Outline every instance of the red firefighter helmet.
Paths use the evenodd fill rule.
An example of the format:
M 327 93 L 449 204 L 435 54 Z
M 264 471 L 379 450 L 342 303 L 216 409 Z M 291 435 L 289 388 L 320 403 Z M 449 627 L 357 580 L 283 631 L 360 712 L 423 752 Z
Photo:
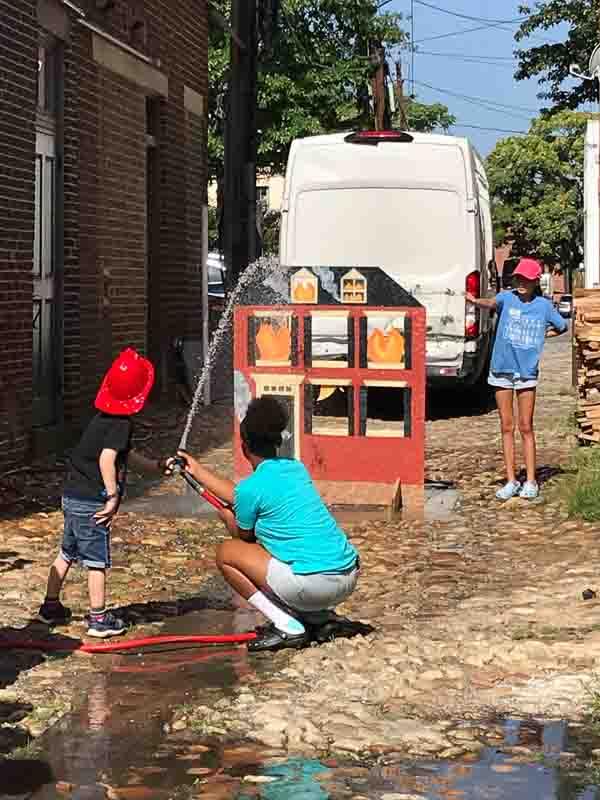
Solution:
M 143 357 L 132 348 L 127 348 L 117 357 L 103 379 L 102 383 L 95 400 L 95 407 L 105 413 L 115 415 L 130 415 L 135 414 L 142 410 L 154 383 L 154 368 L 151 362 Z

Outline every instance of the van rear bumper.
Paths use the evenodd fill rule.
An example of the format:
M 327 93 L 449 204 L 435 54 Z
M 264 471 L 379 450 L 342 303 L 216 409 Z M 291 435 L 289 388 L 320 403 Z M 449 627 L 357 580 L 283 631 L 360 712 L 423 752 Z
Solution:
M 488 370 L 493 336 L 494 332 L 490 331 L 480 337 L 474 352 L 463 352 L 461 360 L 439 364 L 427 363 L 426 368 L 427 383 L 431 385 L 453 385 L 468 386 L 477 383 Z

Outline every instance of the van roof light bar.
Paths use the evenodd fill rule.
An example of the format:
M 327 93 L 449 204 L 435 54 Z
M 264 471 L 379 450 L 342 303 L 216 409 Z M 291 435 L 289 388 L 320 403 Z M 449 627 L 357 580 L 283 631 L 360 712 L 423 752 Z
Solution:
M 367 130 L 365 131 L 358 131 L 347 135 L 344 140 L 346 143 L 355 144 L 362 144 L 376 146 L 380 143 L 384 142 L 391 143 L 411 143 L 415 138 L 405 131 L 394 130 L 380 131 Z

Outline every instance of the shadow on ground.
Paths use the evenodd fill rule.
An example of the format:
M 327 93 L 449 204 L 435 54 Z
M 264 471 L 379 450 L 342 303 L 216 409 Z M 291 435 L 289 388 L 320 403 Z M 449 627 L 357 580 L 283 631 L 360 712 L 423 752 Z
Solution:
M 67 636 L 48 635 L 48 627 L 32 619 L 25 628 L 16 629 L 6 627 L 0 629 L 0 690 L 8 688 L 16 682 L 21 673 L 31 670 L 47 661 L 49 656 L 42 650 L 18 649 L 19 641 L 51 642 L 55 643 L 59 640 L 72 650 L 79 644 L 79 640 Z M 3 755 L 7 755 L 18 749 L 28 747 L 31 743 L 32 739 L 26 727 L 19 725 L 24 719 L 34 712 L 34 707 L 29 703 L 16 699 L 6 699 L 0 700 L 0 775 L 2 779 L 0 783 L 0 791 L 6 791 L 7 769 L 14 762 L 1 760 Z M 67 650 L 51 654 L 52 659 L 61 659 L 72 654 Z M 14 643 L 15 649 L 3 647 L 8 643 Z
M 428 389 L 426 396 L 426 421 L 448 420 L 459 417 L 468 417 L 483 416 L 497 409 L 494 395 L 490 388 L 486 386 L 479 385 L 468 389 Z
M 131 625 L 139 625 L 160 622 L 170 618 L 182 616 L 194 612 L 206 610 L 225 611 L 234 610 L 236 606 L 233 594 L 223 580 L 215 576 L 207 579 L 193 596 L 165 601 L 150 601 L 142 603 L 132 603 L 115 609 L 115 613 Z
M 27 798 L 34 792 L 44 786 L 55 782 L 53 771 L 48 763 L 42 760 L 34 759 L 4 759 L 0 758 L 0 773 L 2 777 L 2 797 L 20 797 Z

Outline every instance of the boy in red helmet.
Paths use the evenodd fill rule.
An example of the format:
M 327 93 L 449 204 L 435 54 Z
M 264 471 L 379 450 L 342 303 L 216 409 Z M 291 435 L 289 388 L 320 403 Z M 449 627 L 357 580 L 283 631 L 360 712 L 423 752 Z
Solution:
M 128 458 L 144 471 L 163 471 L 163 462 L 154 462 L 131 450 L 132 416 L 142 410 L 154 383 L 154 369 L 152 363 L 132 349 L 127 349 L 118 356 L 105 376 L 95 401 L 98 412 L 86 428 L 79 442 L 70 455 L 69 468 L 63 494 L 64 530 L 61 550 L 50 570 L 46 596 L 38 614 L 38 619 L 48 625 L 67 624 L 72 614 L 59 600 L 61 588 L 73 562 L 80 561 L 88 570 L 88 583 L 90 606 L 88 636 L 104 638 L 125 633 L 126 623 L 105 608 L 106 571 L 110 566 L 110 526 L 119 507 L 124 487 Z

